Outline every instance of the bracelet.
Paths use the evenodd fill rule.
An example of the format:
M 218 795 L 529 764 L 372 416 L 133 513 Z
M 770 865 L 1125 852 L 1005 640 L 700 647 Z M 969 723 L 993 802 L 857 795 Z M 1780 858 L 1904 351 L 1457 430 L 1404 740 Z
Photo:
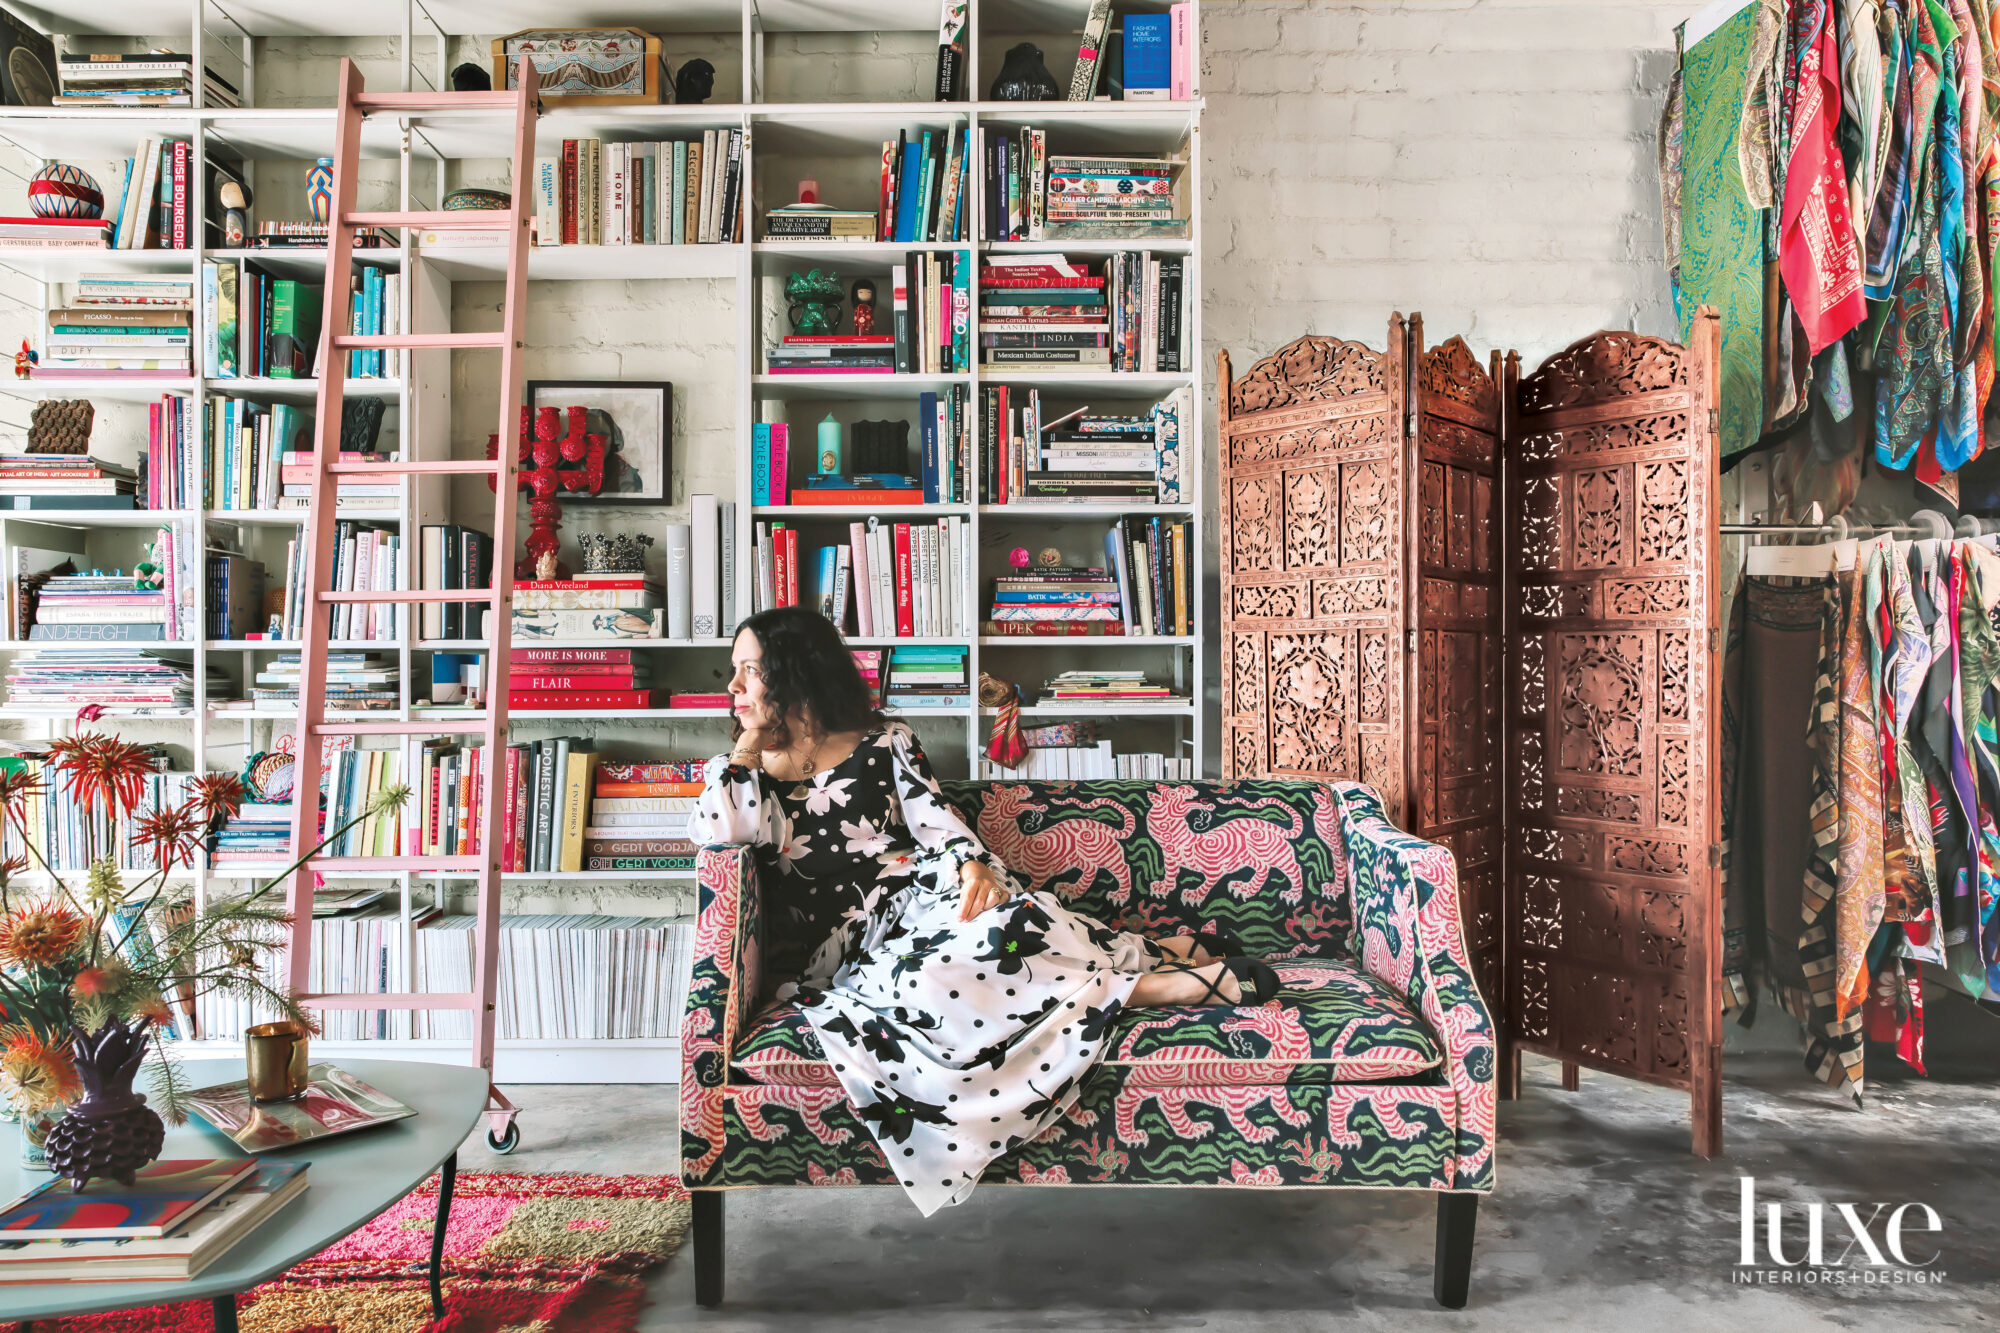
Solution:
M 753 750 L 738 750 L 731 753 L 729 759 L 730 764 L 748 767 L 752 765 L 752 761 L 760 758 L 760 753 Z

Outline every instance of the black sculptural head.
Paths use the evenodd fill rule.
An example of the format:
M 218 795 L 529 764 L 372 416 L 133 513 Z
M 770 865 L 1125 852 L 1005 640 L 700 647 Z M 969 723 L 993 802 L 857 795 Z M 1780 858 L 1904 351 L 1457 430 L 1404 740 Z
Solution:
M 674 100 L 677 105 L 702 104 L 712 94 L 715 75 L 714 66 L 705 59 L 697 58 L 684 63 L 675 78 L 674 87 Z
M 990 90 L 989 100 L 1042 101 L 1058 100 L 1062 95 L 1055 80 L 1043 60 L 1042 52 L 1030 42 L 1022 42 L 1009 50 Z

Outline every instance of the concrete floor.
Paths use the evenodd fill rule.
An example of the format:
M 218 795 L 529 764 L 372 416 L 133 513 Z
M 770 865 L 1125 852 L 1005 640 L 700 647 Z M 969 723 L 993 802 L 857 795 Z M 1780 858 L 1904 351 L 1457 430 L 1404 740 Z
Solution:
M 1457 1315 L 1430 1301 L 1435 1203 L 1417 1194 L 989 1188 L 926 1223 L 898 1193 L 879 1189 L 739 1191 L 728 1196 L 727 1303 L 712 1313 L 693 1306 L 692 1243 L 653 1280 L 644 1330 L 1327 1329 L 1520 1329 L 1587 1327 L 1763 1333 L 1895 1323 L 1915 1330 L 2000 1328 L 2000 1018 L 1948 996 L 1930 1004 L 1926 1079 L 1871 1057 L 1876 1089 L 1861 1112 L 1804 1075 L 1790 1022 L 1772 1013 L 1752 1031 L 1728 1030 L 1724 1157 L 1706 1163 L 1689 1155 L 1685 1098 L 1587 1071 L 1578 1094 L 1560 1090 L 1556 1064 L 1530 1057 L 1523 1098 L 1501 1104 L 1498 1190 L 1481 1208 L 1469 1306 Z M 1761 1200 L 1930 1204 L 1944 1219 L 1941 1237 L 1912 1236 L 1912 1250 L 1935 1241 L 1944 1280 L 1934 1285 L 1779 1288 L 1731 1284 L 1739 1242 L 1740 1176 L 1755 1175 Z M 460 1157 L 463 1168 L 651 1173 L 676 1169 L 673 1089 L 570 1086 L 509 1089 L 524 1106 L 522 1148 L 498 1159 L 475 1138 Z M 1828 1208 L 1830 1250 L 1847 1234 Z M 1787 1243 L 1798 1247 L 1804 1227 L 1795 1208 Z

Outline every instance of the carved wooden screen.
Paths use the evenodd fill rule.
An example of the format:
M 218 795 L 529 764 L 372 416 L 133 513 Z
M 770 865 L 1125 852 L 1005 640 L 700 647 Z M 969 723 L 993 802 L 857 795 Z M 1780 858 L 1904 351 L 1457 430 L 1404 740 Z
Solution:
M 1498 353 L 1484 369 L 1460 337 L 1425 350 L 1421 315 L 1412 315 L 1409 333 L 1410 411 L 1414 432 L 1411 478 L 1413 612 L 1417 651 L 1411 655 L 1411 831 L 1451 848 L 1458 863 L 1462 919 L 1477 979 L 1486 996 L 1500 995 L 1502 810 L 1499 727 L 1503 645 L 1500 637 L 1499 444 L 1501 425 Z
M 1506 612 L 1509 638 L 1505 1025 L 1514 1044 L 1508 1072 L 1516 1080 L 1521 1048 L 1691 1092 L 1697 1154 L 1719 1151 L 1719 903 L 1711 853 L 1717 837 L 1715 729 L 1715 455 L 1712 416 L 1717 338 L 1713 316 L 1698 320 L 1690 348 L 1627 333 L 1599 333 L 1570 346 L 1516 385 L 1518 358 L 1508 357 L 1509 398 L 1517 407 L 1507 430 Z
M 1391 318 L 1386 352 L 1331 338 L 1303 337 L 1259 362 L 1243 378 L 1232 381 L 1226 352 L 1220 357 L 1223 773 L 1227 777 L 1263 775 L 1361 779 L 1378 787 L 1393 818 L 1402 818 L 1405 785 L 1403 496 L 1404 329 L 1400 317 Z

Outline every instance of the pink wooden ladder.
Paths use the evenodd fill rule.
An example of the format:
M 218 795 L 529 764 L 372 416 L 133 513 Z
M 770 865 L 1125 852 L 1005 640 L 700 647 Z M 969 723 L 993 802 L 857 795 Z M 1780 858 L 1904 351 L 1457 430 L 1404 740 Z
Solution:
M 529 240 L 529 204 L 539 98 L 531 63 L 524 59 L 515 92 L 368 94 L 352 60 L 341 60 L 323 321 L 317 361 L 319 379 L 309 537 L 305 545 L 304 587 L 310 591 L 302 634 L 293 854 L 318 843 L 322 736 L 476 736 L 486 750 L 478 800 L 482 818 L 478 856 L 314 857 L 299 867 L 289 887 L 288 909 L 293 918 L 288 981 L 306 1005 L 326 1009 L 471 1011 L 474 1059 L 491 1077 L 495 1035 L 501 874 L 502 780 L 508 731 L 506 679 L 511 642 L 512 556 L 515 541 L 518 414 L 524 387 L 522 348 Z M 478 910 L 473 988 L 469 993 L 309 993 L 314 872 L 434 872 L 477 876 Z M 487 683 L 483 716 L 450 721 L 328 721 L 325 679 L 333 603 L 418 605 L 440 601 L 486 605 Z M 373 478 L 395 475 L 476 475 L 496 478 L 491 589 L 331 592 L 339 480 L 358 473 Z M 407 442 L 396 462 L 339 462 L 347 351 L 395 349 L 488 348 L 500 350 L 499 461 L 410 461 Z M 334 332 L 348 284 L 356 228 L 497 229 L 508 233 L 503 328 L 493 333 L 402 333 L 364 337 Z M 512 202 L 502 210 L 356 212 L 355 205 L 362 121 L 366 115 L 469 111 L 511 112 L 514 118 Z M 496 1087 L 489 1101 L 490 1141 L 512 1148 L 515 1108 Z M 417 552 L 406 543 L 404 560 L 414 569 Z

